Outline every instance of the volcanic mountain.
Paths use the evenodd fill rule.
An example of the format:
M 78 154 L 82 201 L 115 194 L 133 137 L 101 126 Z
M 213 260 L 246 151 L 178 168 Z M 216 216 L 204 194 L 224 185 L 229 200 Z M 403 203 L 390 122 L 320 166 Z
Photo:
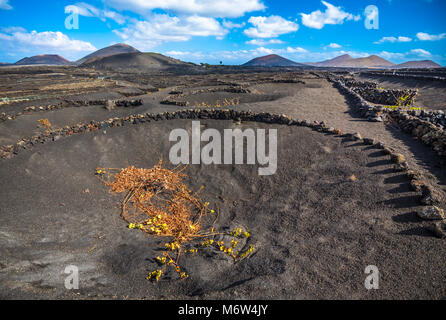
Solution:
M 300 64 L 287 59 L 278 55 L 275 54 L 269 55 L 253 59 L 246 63 L 241 66 L 250 67 L 294 67 L 305 66 L 302 64 Z
M 103 57 L 95 57 L 89 59 L 80 66 L 104 70 L 120 71 L 141 73 L 150 72 L 154 72 L 171 69 L 188 69 L 196 67 L 196 65 L 179 60 L 156 53 L 149 53 L 134 52 L 130 53 L 126 53 Z
M 335 58 L 320 62 L 308 64 L 311 65 L 321 67 L 333 67 L 356 68 L 376 68 L 391 67 L 396 65 L 376 55 L 372 55 L 368 57 L 360 58 L 354 58 L 347 54 Z
M 323 62 L 308 63 L 308 65 L 318 66 L 331 67 L 335 67 L 340 65 L 344 65 L 349 62 L 353 59 L 350 55 L 346 54 L 344 55 L 342 55 L 329 60 L 321 61 Z
M 88 55 L 77 61 L 76 60 L 76 64 L 81 64 L 92 58 L 96 58 L 112 56 L 114 55 L 126 53 L 139 53 L 140 51 L 131 46 L 130 46 L 126 44 L 120 43 L 107 47 L 103 48 Z
M 400 69 L 405 68 L 441 68 L 442 66 L 430 60 L 424 60 L 420 61 L 410 61 L 400 64 L 397 65 L 391 68 L 396 68 Z
M 72 63 L 59 55 L 37 55 L 39 56 L 27 57 L 22 59 L 15 63 L 15 65 L 69 65 Z

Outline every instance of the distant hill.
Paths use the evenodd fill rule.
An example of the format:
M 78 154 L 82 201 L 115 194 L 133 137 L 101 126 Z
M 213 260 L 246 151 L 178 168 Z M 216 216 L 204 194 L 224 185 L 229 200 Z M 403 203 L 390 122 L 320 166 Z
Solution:
M 331 59 L 320 62 L 310 63 L 307 64 L 310 65 L 319 66 L 330 67 L 335 67 L 344 65 L 349 62 L 353 60 L 353 59 L 350 55 L 346 54 Z
M 302 64 L 297 63 L 285 58 L 278 55 L 272 54 L 274 55 L 269 55 L 253 59 L 246 63 L 241 66 L 250 67 L 288 67 L 305 66 Z
M 310 63 L 309 65 L 321 67 L 333 67 L 356 68 L 368 68 L 391 67 L 396 65 L 376 55 L 372 55 L 368 57 L 360 58 L 354 58 L 347 54 L 332 59 L 320 62 L 314 63 Z
M 59 55 L 37 55 L 39 56 L 27 57 L 22 59 L 15 63 L 15 65 L 69 65 L 72 63 Z
M 4 63 L 0 62 L 0 66 L 7 66 L 12 64 L 9 63 Z
M 179 60 L 156 53 L 148 53 L 135 52 L 131 53 L 126 53 L 114 55 L 106 57 L 98 57 L 89 59 L 80 66 L 85 67 L 104 70 L 132 72 L 140 73 L 141 72 L 155 72 L 170 69 L 193 68 L 197 67 L 196 65 Z
M 120 43 L 98 50 L 88 55 L 77 61 L 76 60 L 76 64 L 81 64 L 92 58 L 96 58 L 112 56 L 114 55 L 126 53 L 140 53 L 140 51 L 126 44 Z
M 353 64 L 358 67 L 363 67 L 361 66 L 368 67 L 387 67 L 394 66 L 395 64 L 376 55 L 371 55 L 371 56 L 363 58 L 359 58 L 355 59 Z
M 430 60 L 423 60 L 421 61 L 410 61 L 400 64 L 397 65 L 391 68 L 399 69 L 406 68 L 442 68 L 442 66 Z

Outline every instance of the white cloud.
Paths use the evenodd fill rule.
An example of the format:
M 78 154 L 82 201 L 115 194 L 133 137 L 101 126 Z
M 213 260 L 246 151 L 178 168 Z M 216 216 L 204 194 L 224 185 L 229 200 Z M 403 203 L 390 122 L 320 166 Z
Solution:
M 411 54 L 421 57 L 431 57 L 432 55 L 431 53 L 423 49 L 414 49 L 410 51 L 410 55 Z
M 302 19 L 302 24 L 308 27 L 318 29 L 322 29 L 326 24 L 335 25 L 344 23 L 344 20 L 350 20 L 359 21 L 361 16 L 351 14 L 344 11 L 339 7 L 334 6 L 325 1 L 321 1 L 326 7 L 325 13 L 318 10 L 308 14 L 301 13 Z
M 0 33 L 0 40 L 6 40 L 10 41 L 12 40 L 12 36 L 6 34 Z
M 414 49 L 407 52 L 401 53 L 395 53 L 391 52 L 383 51 L 380 53 L 378 55 L 386 59 L 392 60 L 396 60 L 401 61 L 405 59 L 416 58 L 431 58 L 432 54 L 429 52 L 423 49 Z
M 120 10 L 126 10 L 136 12 L 142 14 L 146 14 L 155 9 L 160 9 L 188 15 L 197 15 L 209 17 L 230 18 L 240 17 L 249 12 L 263 10 L 267 7 L 259 0 L 103 0 L 107 5 Z
M 242 28 L 246 25 L 245 24 L 244 22 L 239 24 L 233 23 L 234 22 L 224 20 L 223 23 L 222 23 L 225 28 L 230 29 Z
M 186 56 L 194 54 L 194 53 L 187 51 L 181 52 L 183 51 L 178 51 L 172 50 L 174 51 L 170 51 L 165 53 L 166 55 L 177 56 Z
M 189 16 L 181 18 L 164 14 L 153 14 L 149 20 L 145 21 L 137 21 L 131 25 L 120 30 L 113 31 L 129 44 L 134 46 L 141 50 L 147 50 L 152 48 L 165 42 L 173 41 L 177 42 L 182 41 L 187 41 L 196 36 L 204 37 L 209 36 L 214 36 L 220 38 L 227 34 L 228 30 L 224 29 L 216 19 L 207 17 L 193 16 Z
M 88 42 L 77 40 L 70 39 L 69 37 L 61 32 L 57 31 L 58 32 L 49 31 L 41 32 L 33 31 L 29 33 L 25 32 L 18 31 L 8 35 L 3 34 L 4 38 L 12 41 L 17 44 L 21 44 L 38 48 L 46 48 L 51 50 L 72 51 L 91 51 L 96 49 L 93 45 Z
M 102 12 L 102 13 L 105 18 L 108 18 L 113 20 L 119 24 L 124 24 L 126 21 L 126 17 L 123 16 L 118 13 L 117 13 L 113 11 L 106 11 L 106 10 Z
M 66 6 L 64 10 L 66 14 L 71 13 L 76 13 L 82 16 L 89 17 L 94 17 L 97 10 L 95 7 L 88 5 L 85 6 L 81 4 L 76 4 L 78 5 L 70 5 Z M 93 11 L 90 9 L 94 8 Z
M 166 52 L 166 54 L 180 59 L 187 59 L 194 60 L 198 62 L 208 61 L 215 60 L 227 60 L 232 62 L 235 61 L 240 61 L 240 62 L 261 56 L 272 54 L 279 54 L 285 51 L 282 49 L 271 49 L 263 47 L 258 47 L 258 48 L 247 50 L 235 50 L 231 51 L 229 50 L 204 53 L 203 52 L 173 51 Z
M 286 50 L 287 53 L 306 53 L 309 52 L 305 49 L 300 47 L 291 48 L 293 47 L 287 47 Z
M 68 36 L 59 31 L 55 32 L 51 31 L 38 32 L 36 31 L 28 32 L 21 28 L 15 27 L 8 33 L 0 33 L 0 44 L 9 51 L 12 52 L 28 53 L 33 55 L 40 54 L 65 54 L 67 58 L 71 58 L 76 57 L 76 54 L 90 52 L 96 50 L 96 49 L 91 43 L 79 40 L 70 39 Z
M 378 54 L 378 55 L 385 59 L 389 60 L 396 59 L 401 59 L 405 58 L 406 54 L 402 53 L 395 53 L 384 51 Z
M 224 51 L 218 53 L 218 55 L 225 59 L 231 60 L 250 59 L 257 57 L 262 56 L 273 54 L 279 54 L 283 53 L 283 49 L 274 49 L 263 47 L 257 47 L 259 48 L 248 50 Z
M 251 17 L 248 22 L 255 26 L 244 30 L 244 34 L 252 38 L 274 38 L 279 36 L 285 34 L 297 31 L 299 27 L 299 25 L 291 21 L 289 21 L 279 16 L 273 16 L 266 17 L 260 16 L 255 17 Z
M 106 19 L 111 19 L 120 24 L 124 24 L 126 20 L 126 17 L 114 11 L 106 10 L 102 10 L 95 7 L 89 4 L 81 2 L 74 5 L 70 5 L 65 7 L 65 13 L 75 12 L 82 16 L 89 17 L 94 17 L 98 18 L 103 21 L 106 21 Z
M 412 40 L 412 38 L 401 36 L 397 37 L 384 37 L 378 41 L 374 42 L 374 44 L 379 44 L 387 42 L 395 43 L 396 42 L 411 42 Z
M 331 43 L 326 47 L 331 48 L 337 49 L 342 47 L 342 46 L 336 43 Z
M 13 9 L 11 5 L 9 5 L 8 0 L 0 0 L 0 9 L 9 10 Z
M 197 61 L 204 59 L 207 59 L 206 55 L 199 51 L 195 52 L 185 51 L 181 51 L 173 50 L 171 51 L 165 52 L 164 54 L 168 56 L 183 60 L 187 60 L 189 59 Z
M 249 44 L 259 46 L 264 46 L 268 44 L 281 44 L 285 43 L 281 40 L 277 39 L 266 40 L 260 39 L 253 39 L 246 42 L 246 44 Z
M 436 41 L 441 40 L 445 38 L 446 38 L 446 33 L 444 33 L 437 35 L 431 35 L 426 33 L 420 32 L 416 35 L 419 40 L 424 41 Z
M 1 31 L 5 33 L 10 34 L 17 32 L 26 32 L 26 29 L 22 27 L 16 26 L 13 26 L 9 27 L 1 28 Z

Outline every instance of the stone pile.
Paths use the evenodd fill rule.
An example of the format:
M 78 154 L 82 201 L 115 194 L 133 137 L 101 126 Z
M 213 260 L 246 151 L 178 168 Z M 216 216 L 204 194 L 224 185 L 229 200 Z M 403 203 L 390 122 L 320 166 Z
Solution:
M 21 114 L 23 113 L 11 114 L 6 114 L 5 112 L 1 112 L 3 113 L 0 113 L 0 122 L 3 122 L 9 120 L 13 120 L 17 118 L 17 116 L 23 115 Z
M 170 105 L 184 107 L 188 106 L 189 103 L 186 101 L 180 101 L 174 100 L 170 97 L 164 100 L 160 101 L 160 104 L 166 105 Z
M 433 111 L 421 110 L 409 110 L 408 113 L 409 115 L 414 116 L 420 118 L 420 119 L 434 124 L 444 129 L 446 126 L 446 115 L 444 111 L 440 110 Z

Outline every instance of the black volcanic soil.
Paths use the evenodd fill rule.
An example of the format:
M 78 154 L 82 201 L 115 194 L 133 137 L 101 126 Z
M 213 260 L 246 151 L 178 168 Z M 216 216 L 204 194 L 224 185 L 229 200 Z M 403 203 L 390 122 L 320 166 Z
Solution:
M 157 266 L 153 259 L 164 242 L 130 229 L 120 217 L 119 196 L 111 195 L 101 181 L 94 176 L 95 167 L 125 167 L 129 165 L 150 168 L 162 157 L 167 160 L 169 150 L 168 135 L 173 128 L 190 128 L 190 120 L 177 120 L 111 129 L 104 132 L 77 135 L 43 145 L 3 162 L 0 168 L 1 182 L 0 246 L 1 250 L 0 294 L 1 298 L 73 298 L 104 297 L 157 299 L 196 298 L 307 299 L 445 298 L 445 244 L 422 231 L 415 215 L 417 195 L 409 191 L 407 178 L 392 172 L 390 160 L 374 149 L 302 128 L 245 123 L 240 127 L 230 121 L 201 121 L 208 128 L 278 128 L 278 174 L 271 176 L 257 176 L 257 166 L 240 165 L 212 166 L 189 165 L 187 172 L 190 177 L 186 182 L 194 189 L 205 186 L 202 197 L 222 209 L 216 227 L 223 228 L 241 225 L 252 230 L 252 242 L 257 249 L 253 256 L 236 264 L 224 256 L 200 250 L 198 255 L 185 258 L 183 263 L 191 278 L 183 282 L 172 279 L 153 284 L 143 278 Z M 64 289 L 64 267 L 75 264 L 81 270 L 79 296 Z M 364 270 L 367 265 L 377 265 L 381 272 L 381 289 L 373 292 L 364 289 Z M 348 180 L 353 173 L 358 181 Z
M 168 135 L 173 128 L 190 128 L 189 120 L 175 120 L 108 129 L 92 133 L 78 134 L 23 151 L 13 158 L 0 161 L 0 298 L 65 298 L 228 299 L 441 299 L 446 297 L 445 242 L 432 236 L 416 216 L 420 194 L 409 191 L 407 178 L 393 171 L 388 157 L 370 147 L 313 131 L 308 128 L 248 123 L 239 126 L 230 121 L 201 121 L 208 128 L 277 128 L 279 139 L 278 171 L 275 176 L 259 177 L 256 166 L 189 166 L 187 183 L 194 189 L 206 185 L 201 197 L 222 208 L 218 228 L 233 227 L 240 224 L 252 230 L 254 244 L 258 249 L 251 258 L 235 264 L 223 256 L 204 252 L 183 261 L 192 278 L 184 282 L 163 280 L 155 284 L 148 283 L 145 276 L 156 267 L 154 260 L 161 242 L 129 228 L 119 216 L 121 196 L 112 195 L 94 175 L 95 167 L 152 167 L 160 158 L 167 159 L 170 146 Z M 160 104 L 176 92 L 183 92 L 182 99 L 192 105 L 204 102 L 211 105 L 222 99 L 240 99 L 240 104 L 229 108 L 286 114 L 299 119 L 323 121 L 346 132 L 359 132 L 364 137 L 376 138 L 404 155 L 412 168 L 421 172 L 429 183 L 444 189 L 446 185 L 446 169 L 430 149 L 392 125 L 366 122 L 353 112 L 348 100 L 327 81 L 310 72 L 249 70 L 195 75 L 117 73 L 77 68 L 22 67 L 0 69 L 0 98 L 39 96 L 35 99 L 0 104 L 0 112 L 16 115 L 26 107 L 69 102 L 60 110 L 31 112 L 0 123 L 0 145 L 16 143 L 20 139 L 47 130 L 38 126 L 37 120 L 46 118 L 57 128 L 78 123 L 149 112 L 154 113 L 184 109 L 179 106 Z M 69 100 L 91 101 L 97 99 L 142 99 L 142 106 L 106 110 L 102 105 L 75 107 Z M 64 268 L 71 263 L 80 267 L 80 290 L 77 294 L 64 289 Z M 381 273 L 380 290 L 369 292 L 364 287 L 366 265 L 377 265 Z M 230 87 L 247 89 L 249 93 L 225 92 Z M 135 96 L 122 93 L 129 88 L 135 88 Z M 278 83 L 277 80 L 301 80 L 296 83 Z M 358 178 L 354 183 L 348 179 L 353 173 Z M 212 89 L 203 93 L 193 93 L 203 89 Z

